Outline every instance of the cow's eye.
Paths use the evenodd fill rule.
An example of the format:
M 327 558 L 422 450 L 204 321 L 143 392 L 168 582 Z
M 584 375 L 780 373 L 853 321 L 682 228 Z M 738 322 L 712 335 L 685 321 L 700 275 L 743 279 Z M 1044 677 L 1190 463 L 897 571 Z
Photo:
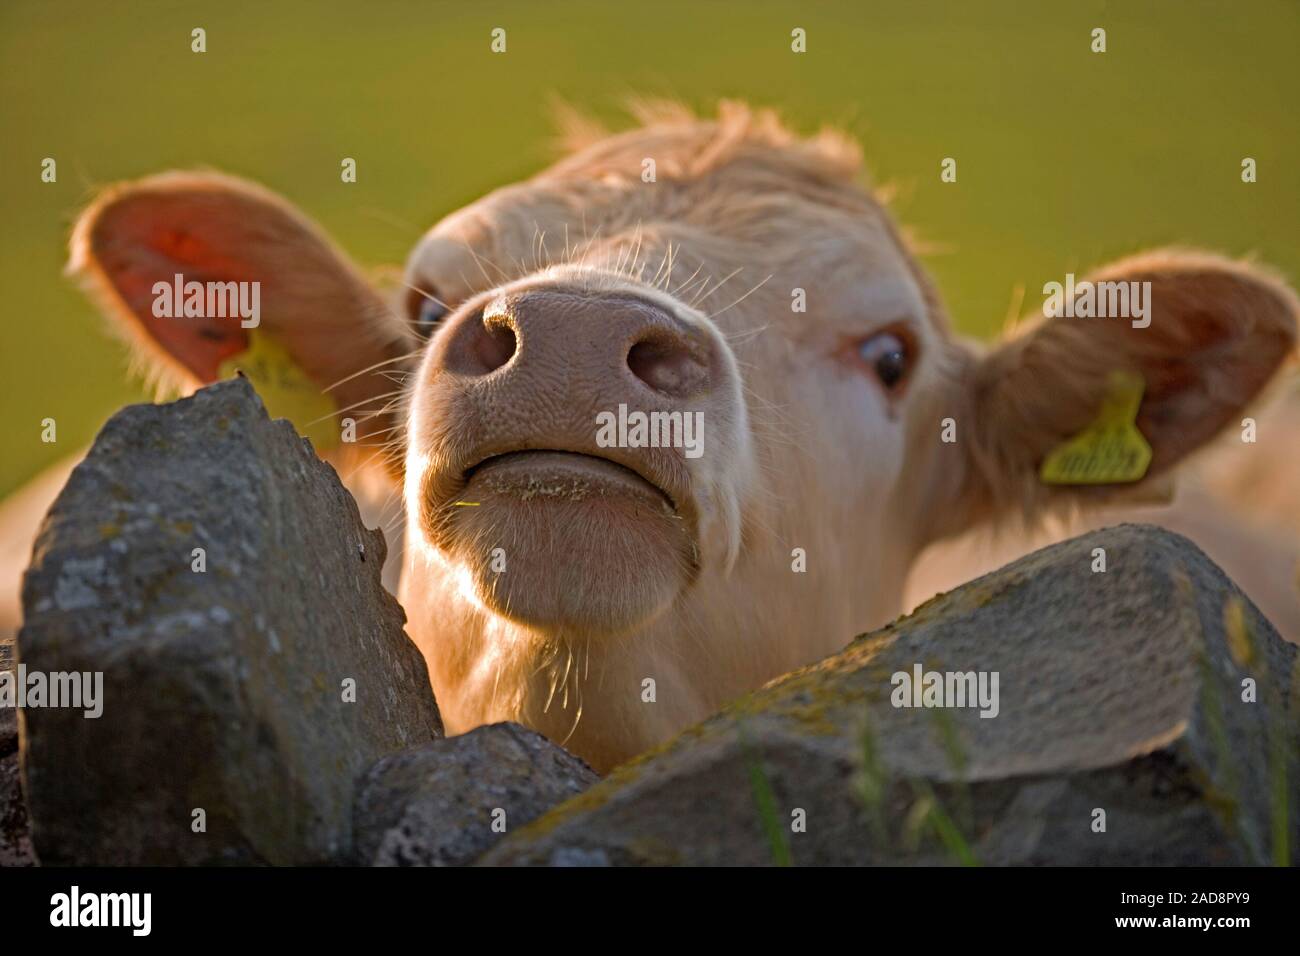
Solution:
M 857 346 L 857 358 L 881 383 L 887 392 L 896 392 L 903 386 L 911 370 L 912 356 L 907 342 L 902 335 L 887 331 L 877 333 L 859 342 Z
M 447 307 L 441 303 L 430 299 L 424 299 L 419 309 L 416 321 L 416 331 L 423 338 L 429 338 L 438 324 L 448 311 Z
M 434 332 L 438 324 L 450 311 L 447 305 L 445 304 L 431 292 L 420 290 L 412 290 L 408 297 L 408 311 L 416 332 L 421 338 L 428 339 Z

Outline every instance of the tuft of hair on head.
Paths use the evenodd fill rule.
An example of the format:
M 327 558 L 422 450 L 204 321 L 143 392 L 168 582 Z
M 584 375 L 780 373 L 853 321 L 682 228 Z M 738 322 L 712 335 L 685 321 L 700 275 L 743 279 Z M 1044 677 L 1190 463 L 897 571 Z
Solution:
M 756 108 L 740 100 L 720 99 L 714 117 L 705 117 L 677 99 L 634 95 L 626 100 L 623 108 L 636 125 L 623 133 L 655 134 L 660 167 L 691 176 L 699 176 L 759 150 L 779 155 L 790 171 L 814 178 L 839 182 L 866 182 L 861 147 L 853 137 L 836 128 L 826 125 L 810 136 L 799 135 L 771 108 Z M 598 166 L 618 151 L 619 134 L 569 102 L 556 98 L 551 105 L 557 143 L 570 158 L 565 166 Z
M 551 124 L 555 131 L 552 140 L 553 151 L 558 155 L 569 155 L 580 152 L 605 139 L 611 134 L 610 129 L 593 115 L 577 106 L 558 94 L 552 94 L 548 103 Z

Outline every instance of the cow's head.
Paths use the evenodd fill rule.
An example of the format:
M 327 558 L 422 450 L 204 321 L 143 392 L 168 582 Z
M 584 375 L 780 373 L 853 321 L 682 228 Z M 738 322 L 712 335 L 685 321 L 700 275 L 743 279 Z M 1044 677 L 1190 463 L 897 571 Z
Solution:
M 82 217 L 72 256 L 156 362 L 190 385 L 208 380 L 257 333 L 275 338 L 344 414 L 359 417 L 359 445 L 383 444 L 406 501 L 407 533 L 401 597 L 450 730 L 519 718 L 606 768 L 769 678 L 828 653 L 895 614 L 908 565 L 925 544 L 976 522 L 1102 497 L 1116 488 L 1044 485 L 1037 476 L 1045 455 L 1095 420 L 1116 371 L 1136 372 L 1146 387 L 1136 424 L 1154 452 L 1140 489 L 1238 417 L 1294 345 L 1297 302 L 1287 288 L 1258 270 L 1207 254 L 1156 252 L 1110 266 L 1104 277 L 1150 283 L 1150 324 L 1140 328 L 1124 318 L 1058 318 L 1027 325 L 985 354 L 955 339 L 938 296 L 882 206 L 860 186 L 856 148 L 833 133 L 800 141 L 765 113 L 727 105 L 713 122 L 662 112 L 635 131 L 598 140 L 533 179 L 498 191 L 444 219 L 415 245 L 398 305 L 390 307 L 331 244 L 286 204 L 253 186 L 214 175 L 168 174 L 109 192 Z M 157 318 L 150 309 L 152 285 L 179 272 L 198 280 L 260 280 L 263 324 L 251 334 L 233 320 Z M 678 447 L 642 447 L 659 437 Z

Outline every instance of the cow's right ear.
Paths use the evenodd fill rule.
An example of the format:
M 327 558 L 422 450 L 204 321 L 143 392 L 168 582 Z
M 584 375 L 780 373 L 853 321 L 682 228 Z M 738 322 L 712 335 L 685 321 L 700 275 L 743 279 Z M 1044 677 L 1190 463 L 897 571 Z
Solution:
M 315 388 L 311 408 L 353 417 L 358 444 L 373 444 L 392 425 L 390 413 L 381 411 L 394 387 L 388 372 L 419 344 L 407 326 L 318 228 L 281 198 L 254 184 L 221 174 L 169 172 L 107 189 L 79 218 L 72 236 L 69 272 L 79 277 L 114 322 L 138 348 L 150 372 L 185 392 L 216 380 L 244 359 L 283 363 L 304 389 Z M 224 308 L 184 310 L 184 289 L 188 283 L 245 283 L 245 302 L 251 302 L 256 282 L 257 321 Z M 260 389 L 272 414 L 292 415 L 276 408 L 268 389 Z M 308 422 L 294 421 L 304 431 Z

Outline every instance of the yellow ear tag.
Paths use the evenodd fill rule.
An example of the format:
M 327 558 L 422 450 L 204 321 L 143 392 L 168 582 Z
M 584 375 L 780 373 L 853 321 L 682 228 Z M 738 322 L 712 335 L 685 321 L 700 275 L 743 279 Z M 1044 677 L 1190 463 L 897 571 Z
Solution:
M 335 402 L 303 370 L 280 344 L 268 336 L 250 333 L 250 349 L 221 362 L 218 375 L 223 379 L 231 377 L 240 369 L 252 383 L 272 418 L 287 418 L 302 435 L 310 439 L 318 451 L 331 449 L 340 443 L 339 423 L 335 420 Z
M 1135 424 L 1145 385 L 1141 376 L 1131 372 L 1113 372 L 1108 381 L 1108 392 L 1096 419 L 1084 430 L 1051 451 L 1043 462 L 1040 471 L 1040 478 L 1044 483 L 1070 485 L 1131 483 L 1145 477 L 1152 455 L 1152 449 Z

